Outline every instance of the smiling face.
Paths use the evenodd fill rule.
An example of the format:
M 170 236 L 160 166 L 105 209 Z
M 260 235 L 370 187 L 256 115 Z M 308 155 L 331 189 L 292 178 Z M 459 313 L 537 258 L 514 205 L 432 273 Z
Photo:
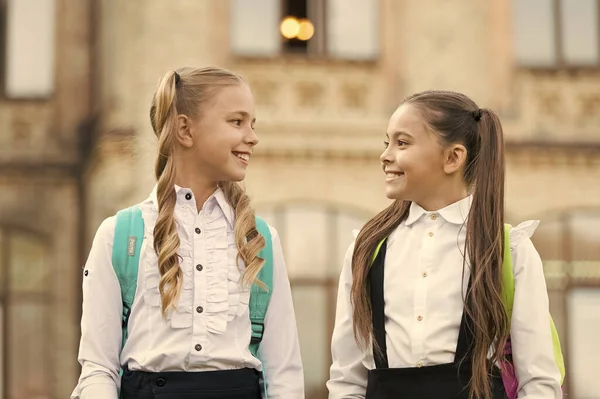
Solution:
M 202 104 L 197 117 L 191 118 L 184 115 L 179 115 L 179 142 L 184 148 L 186 162 L 194 172 L 203 175 L 209 180 L 216 182 L 221 181 L 242 181 L 246 175 L 246 170 L 254 147 L 259 141 L 254 131 L 255 117 L 255 108 L 253 95 L 246 84 L 242 83 L 220 88 L 208 102 Z
M 386 187 L 386 196 L 391 199 L 413 201 L 419 203 L 435 193 L 447 177 L 444 167 L 446 158 L 444 153 L 444 149 L 435 134 L 431 132 L 421 114 L 414 106 L 407 103 L 399 107 L 392 116 L 388 125 L 386 147 L 380 158 L 385 175 Z

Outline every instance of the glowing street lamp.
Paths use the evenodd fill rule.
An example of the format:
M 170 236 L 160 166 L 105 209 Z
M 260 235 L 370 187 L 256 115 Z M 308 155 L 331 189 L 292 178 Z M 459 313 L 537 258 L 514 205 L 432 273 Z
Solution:
M 299 20 L 294 17 L 290 16 L 285 18 L 284 18 L 280 25 L 280 31 L 283 37 L 290 39 L 297 39 L 301 41 L 307 41 L 313 37 L 315 31 L 314 26 L 310 20 L 306 19 L 301 19 Z

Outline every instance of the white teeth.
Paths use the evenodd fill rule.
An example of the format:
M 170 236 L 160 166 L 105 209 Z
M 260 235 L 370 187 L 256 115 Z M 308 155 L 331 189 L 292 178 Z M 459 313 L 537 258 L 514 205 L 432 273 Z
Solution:
M 234 153 L 234 155 L 241 159 L 246 160 L 244 161 L 249 161 L 249 155 L 247 154 L 238 153 Z
M 389 172 L 387 173 L 386 174 L 386 178 L 389 178 L 390 179 L 399 177 L 403 174 L 399 173 L 395 173 Z

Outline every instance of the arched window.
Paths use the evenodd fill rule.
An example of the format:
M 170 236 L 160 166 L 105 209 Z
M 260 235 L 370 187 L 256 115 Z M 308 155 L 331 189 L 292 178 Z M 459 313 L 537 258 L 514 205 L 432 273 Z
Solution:
M 361 228 L 370 217 L 368 212 L 320 203 L 308 203 L 304 202 L 258 207 L 257 213 L 277 229 L 281 240 L 291 284 L 305 374 L 306 396 L 312 398 L 327 398 L 325 383 L 329 376 L 329 368 L 331 364 L 330 344 L 334 323 L 338 280 L 345 254 L 353 239 L 352 230 Z
M 48 247 L 42 237 L 32 233 L 0 226 L 0 373 L 0 392 L 3 398 L 11 399 L 32 398 L 50 398 L 52 390 L 50 356 L 52 349 L 46 343 L 53 341 L 48 337 L 53 334 L 50 327 L 51 309 L 50 280 L 51 274 L 47 259 Z
M 589 366 L 596 363 L 600 355 L 600 346 L 598 346 L 598 333 L 600 329 L 600 257 L 600 209 L 583 209 L 540 216 L 541 224 L 532 239 L 544 262 L 552 313 L 556 321 L 567 362 L 568 394 L 574 397 L 595 397 L 600 390 L 600 383 L 595 374 L 595 370 Z

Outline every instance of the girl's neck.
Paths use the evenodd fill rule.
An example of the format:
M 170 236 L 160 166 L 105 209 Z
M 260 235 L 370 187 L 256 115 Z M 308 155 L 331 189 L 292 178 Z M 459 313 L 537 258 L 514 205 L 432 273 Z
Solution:
M 194 176 L 193 178 L 181 173 L 178 173 L 175 183 L 178 186 L 184 188 L 188 188 L 192 191 L 196 204 L 197 210 L 199 213 L 204 204 L 215 191 L 218 187 L 218 183 L 205 178 L 204 176 Z
M 444 208 L 465 198 L 469 195 L 467 188 L 463 186 L 463 187 L 443 187 L 427 196 L 427 198 L 423 198 L 415 202 L 425 210 L 431 212 L 437 211 Z
M 205 173 L 200 172 L 197 167 L 194 167 L 196 163 L 192 160 L 193 154 L 190 152 L 179 152 L 177 147 L 173 156 L 175 164 L 176 175 L 175 184 L 180 187 L 187 188 L 192 191 L 196 204 L 197 210 L 199 213 L 204 204 L 215 191 L 218 186 L 218 182 Z

